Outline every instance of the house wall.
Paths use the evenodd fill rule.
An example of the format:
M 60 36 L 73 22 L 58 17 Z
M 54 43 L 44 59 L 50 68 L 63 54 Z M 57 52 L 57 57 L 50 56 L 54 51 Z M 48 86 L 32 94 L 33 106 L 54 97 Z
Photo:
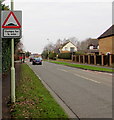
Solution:
M 77 47 L 73 45 L 73 44 L 69 42 L 69 43 L 65 45 L 62 49 L 62 51 L 66 51 L 65 47 L 66 48 L 67 46 L 67 51 L 70 51 L 70 47 L 74 47 L 74 51 L 77 51 Z
M 114 36 L 110 36 L 112 37 L 108 37 L 99 39 L 99 54 L 106 54 L 107 52 L 111 52 L 109 53 L 114 54 Z M 113 42 L 112 43 L 112 41 L 113 41 Z

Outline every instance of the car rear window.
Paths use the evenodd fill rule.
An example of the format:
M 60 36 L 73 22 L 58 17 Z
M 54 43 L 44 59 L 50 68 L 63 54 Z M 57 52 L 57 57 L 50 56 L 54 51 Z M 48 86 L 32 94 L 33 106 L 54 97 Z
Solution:
M 42 58 L 38 57 L 40 58 L 35 58 L 35 60 L 42 60 Z

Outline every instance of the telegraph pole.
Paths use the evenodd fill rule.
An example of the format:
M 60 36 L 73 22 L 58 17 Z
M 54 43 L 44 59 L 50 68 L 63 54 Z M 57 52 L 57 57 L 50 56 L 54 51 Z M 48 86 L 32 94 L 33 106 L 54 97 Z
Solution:
M 12 51 L 11 49 L 12 53 L 12 60 L 11 73 L 11 102 L 14 103 L 15 103 L 15 74 L 14 61 L 14 38 L 12 38 L 11 41 L 11 47 Z M 14 9 L 14 2 L 15 1 L 11 0 L 11 11 L 15 10 Z

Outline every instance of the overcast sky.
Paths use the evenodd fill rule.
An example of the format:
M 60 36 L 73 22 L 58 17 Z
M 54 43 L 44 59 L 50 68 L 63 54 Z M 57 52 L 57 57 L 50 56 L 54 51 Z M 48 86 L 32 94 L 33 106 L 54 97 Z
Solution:
M 75 37 L 80 41 L 84 40 L 89 37 L 93 38 L 97 38 L 98 37 L 106 30 L 112 25 L 112 0 L 90 0 L 92 1 L 86 0 L 13 0 L 17 2 L 15 2 L 15 10 L 22 10 L 23 16 L 22 18 L 23 22 L 23 35 L 22 42 L 24 45 L 26 51 L 30 51 L 33 53 L 42 53 L 42 51 L 45 45 L 49 43 L 47 39 L 49 39 L 50 42 L 55 43 L 59 38 L 62 39 L 71 37 Z M 10 4 L 8 0 L 6 0 L 5 4 Z

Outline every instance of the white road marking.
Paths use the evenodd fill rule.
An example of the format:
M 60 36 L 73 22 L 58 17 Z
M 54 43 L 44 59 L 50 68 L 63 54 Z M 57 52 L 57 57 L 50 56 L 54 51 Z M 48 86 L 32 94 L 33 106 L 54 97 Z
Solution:
M 102 83 L 95 80 L 82 76 L 78 74 L 74 73 L 74 75 L 85 79 L 99 84 Z M 66 72 L 69 72 L 66 70 L 62 69 L 58 69 L 58 70 Z
M 58 70 L 66 72 L 69 72 L 67 70 L 61 69 L 56 69 Z
M 86 77 L 82 76 L 78 74 L 75 73 L 73 74 L 79 77 L 83 78 L 90 81 L 100 84 L 101 83 L 97 81 Z
M 90 73 L 99 74 L 97 73 L 101 74 L 104 74 L 112 76 L 112 73 L 108 73 L 96 71 L 87 70 L 83 70 L 81 71 L 88 72 L 92 72 Z

